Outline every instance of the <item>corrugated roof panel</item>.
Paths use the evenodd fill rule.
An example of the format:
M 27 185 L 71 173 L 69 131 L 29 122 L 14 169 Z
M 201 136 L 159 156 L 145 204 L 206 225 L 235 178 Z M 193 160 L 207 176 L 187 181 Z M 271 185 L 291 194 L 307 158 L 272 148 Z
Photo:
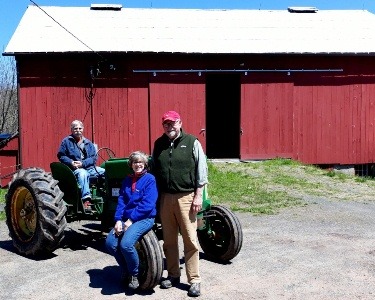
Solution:
M 320 10 L 314 13 L 291 13 L 286 10 L 208 10 L 186 9 L 144 9 L 124 8 L 120 11 L 100 10 L 92 10 L 88 7 L 43 7 L 29 6 L 5 50 L 5 54 L 52 52 L 89 52 L 93 50 L 100 52 L 171 52 L 194 53 L 375 53 L 375 16 L 367 11 L 355 10 Z

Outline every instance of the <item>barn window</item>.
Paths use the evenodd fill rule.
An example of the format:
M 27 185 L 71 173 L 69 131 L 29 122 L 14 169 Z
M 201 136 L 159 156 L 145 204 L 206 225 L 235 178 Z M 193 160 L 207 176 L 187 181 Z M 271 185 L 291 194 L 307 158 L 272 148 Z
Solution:
M 91 4 L 90 10 L 109 10 L 118 11 L 122 9 L 122 5 L 120 4 Z
M 315 7 L 288 7 L 288 11 L 291 13 L 315 13 L 319 10 Z

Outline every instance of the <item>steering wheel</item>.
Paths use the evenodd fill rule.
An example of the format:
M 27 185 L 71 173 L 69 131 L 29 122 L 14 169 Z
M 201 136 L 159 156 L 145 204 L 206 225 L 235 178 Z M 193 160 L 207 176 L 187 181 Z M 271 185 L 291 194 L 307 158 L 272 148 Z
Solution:
M 115 154 L 113 150 L 112 150 L 108 147 L 102 147 L 98 149 L 96 153 L 97 160 L 96 164 L 99 166 L 100 166 L 106 161 L 110 159 L 115 157 Z M 97 172 L 98 176 L 98 178 L 104 178 L 97 170 L 95 167 L 95 171 Z
M 114 151 L 107 147 L 102 147 L 97 150 L 95 155 L 97 159 L 96 164 L 97 166 L 101 166 L 104 162 L 110 159 L 115 157 L 115 155 Z M 100 193 L 101 190 L 101 193 L 105 194 L 105 176 L 104 174 L 100 174 L 96 167 L 96 165 L 94 168 L 97 174 L 97 187 Z
M 98 149 L 96 153 L 97 161 L 97 165 L 99 166 L 104 162 L 110 159 L 115 157 L 116 156 L 113 150 L 112 150 L 108 147 L 102 147 Z

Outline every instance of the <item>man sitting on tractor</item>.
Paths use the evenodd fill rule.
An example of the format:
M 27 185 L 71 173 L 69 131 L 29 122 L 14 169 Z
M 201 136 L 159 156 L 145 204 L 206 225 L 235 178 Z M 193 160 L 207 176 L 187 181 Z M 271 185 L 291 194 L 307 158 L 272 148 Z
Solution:
M 71 124 L 71 134 L 63 139 L 58 150 L 57 156 L 60 161 L 72 169 L 81 190 L 81 197 L 84 209 L 86 213 L 91 213 L 91 200 L 92 196 L 90 191 L 89 182 L 90 178 L 96 178 L 104 174 L 105 170 L 103 168 L 95 166 L 97 160 L 96 149 L 93 143 L 88 139 L 83 136 L 84 127 L 82 122 L 78 120 L 74 120 Z

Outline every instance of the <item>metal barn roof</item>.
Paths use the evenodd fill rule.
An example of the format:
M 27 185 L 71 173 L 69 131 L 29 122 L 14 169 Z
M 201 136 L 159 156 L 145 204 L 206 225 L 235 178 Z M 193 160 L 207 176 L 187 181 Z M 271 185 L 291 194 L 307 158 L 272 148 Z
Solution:
M 38 7 L 33 5 L 28 7 L 8 45 L 3 55 L 13 55 L 25 53 L 53 53 L 76 52 L 136 52 L 201 53 L 276 53 L 280 54 L 307 53 L 375 54 L 375 15 L 365 10 L 296 10 L 292 8 L 283 10 L 229 10 L 130 8 L 105 9 L 85 7 L 54 7 L 46 6 Z

